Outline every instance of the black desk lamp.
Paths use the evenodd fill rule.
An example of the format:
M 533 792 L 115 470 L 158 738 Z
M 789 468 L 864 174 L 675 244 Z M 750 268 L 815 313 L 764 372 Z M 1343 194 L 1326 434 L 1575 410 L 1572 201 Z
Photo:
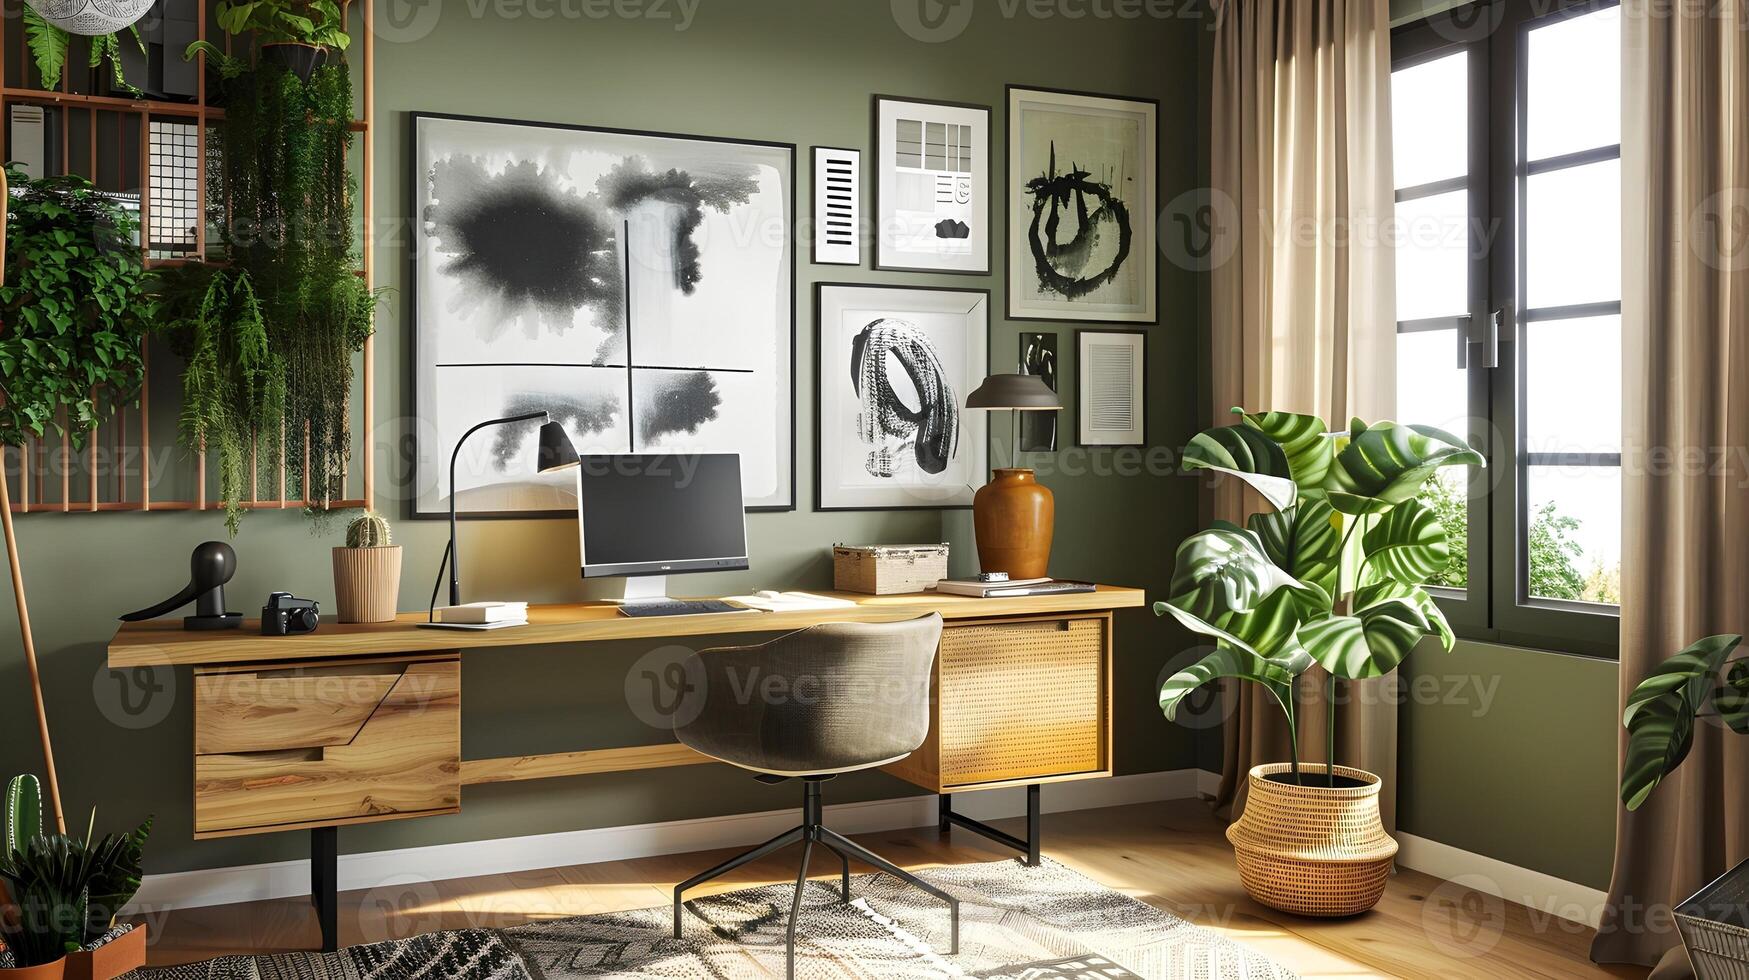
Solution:
M 471 435 L 486 427 L 542 419 L 537 458 L 537 472 L 544 474 L 563 470 L 580 465 L 580 457 L 560 424 L 551 420 L 548 411 L 538 411 L 484 421 L 473 426 L 458 439 L 450 461 L 449 502 L 449 541 L 440 564 L 438 583 L 434 584 L 431 608 L 428 612 L 428 620 L 434 618 L 435 601 L 445 561 L 449 568 L 449 605 L 461 605 L 457 544 L 457 498 L 456 467 L 461 449 Z

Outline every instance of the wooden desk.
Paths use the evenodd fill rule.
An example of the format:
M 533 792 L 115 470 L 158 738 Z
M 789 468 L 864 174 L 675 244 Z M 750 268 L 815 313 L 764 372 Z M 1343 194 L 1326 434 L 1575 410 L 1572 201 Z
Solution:
M 458 812 L 464 785 L 709 763 L 679 742 L 478 760 L 461 759 L 461 650 L 793 630 L 825 622 L 892 622 L 939 611 L 946 623 L 935 670 L 931 731 L 920 750 L 886 770 L 941 796 L 941 826 L 957 823 L 1038 858 L 1038 785 L 1111 775 L 1111 612 L 1145 604 L 1142 590 L 1104 586 L 1091 593 L 1002 599 L 975 599 L 929 593 L 886 597 L 831 592 L 856 604 L 836 609 L 632 618 L 603 603 L 531 606 L 529 626 L 469 633 L 421 628 L 422 614 L 405 614 L 390 624 L 324 625 L 314 634 L 264 638 L 253 619 L 237 631 L 185 632 L 176 620 L 123 625 L 107 648 L 110 667 L 190 666 L 194 673 L 194 822 L 196 839 L 297 830 L 312 830 L 312 888 L 327 950 L 333 947 L 338 826 Z M 1017 839 L 952 812 L 951 793 L 1009 786 L 1028 786 L 1029 838 Z

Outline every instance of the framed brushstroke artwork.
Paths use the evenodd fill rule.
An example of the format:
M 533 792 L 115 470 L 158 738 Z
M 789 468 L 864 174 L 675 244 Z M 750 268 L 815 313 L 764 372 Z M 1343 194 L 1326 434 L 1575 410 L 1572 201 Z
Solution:
M 984 275 L 991 271 L 989 138 L 990 108 L 986 106 L 907 99 L 877 95 L 873 99 L 875 269 Z
M 466 444 L 451 488 L 447 463 L 460 436 L 479 420 L 544 409 L 564 425 L 579 452 L 735 452 L 740 454 L 748 509 L 785 510 L 794 508 L 794 145 L 418 113 L 412 115 L 414 236 L 410 279 L 415 323 L 416 517 L 446 514 L 452 491 L 462 512 L 491 515 L 574 514 L 576 471 L 543 476 L 535 473 L 537 423 L 505 426 Z
M 1059 391 L 1057 367 L 1057 335 L 1052 332 L 1034 332 L 1024 331 L 1019 334 L 1018 369 L 1021 374 L 1037 376 L 1054 392 Z M 1018 413 L 1018 450 L 1022 452 L 1054 452 L 1057 447 L 1058 411 L 1026 411 Z
M 989 302 L 988 290 L 819 283 L 815 289 L 817 372 L 816 510 L 845 510 L 969 507 L 974 493 L 987 477 L 987 412 L 965 411 L 964 399 L 987 375 Z
M 1007 315 L 1013 320 L 1074 320 L 1152 324 L 1157 322 L 1157 101 L 1010 85 L 1008 89 L 1007 268 Z

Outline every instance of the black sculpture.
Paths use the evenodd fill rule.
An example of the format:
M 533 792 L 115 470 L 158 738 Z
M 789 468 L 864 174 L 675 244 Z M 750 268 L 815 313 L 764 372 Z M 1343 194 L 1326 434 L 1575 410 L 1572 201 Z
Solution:
M 191 580 L 181 592 L 151 607 L 121 616 L 123 622 L 135 622 L 159 617 L 191 601 L 195 602 L 195 614 L 184 618 L 184 628 L 190 630 L 213 630 L 237 628 L 241 626 L 243 618 L 241 613 L 227 611 L 223 587 L 236 573 L 237 561 L 234 549 L 225 542 L 210 541 L 198 545 L 191 554 L 190 565 Z

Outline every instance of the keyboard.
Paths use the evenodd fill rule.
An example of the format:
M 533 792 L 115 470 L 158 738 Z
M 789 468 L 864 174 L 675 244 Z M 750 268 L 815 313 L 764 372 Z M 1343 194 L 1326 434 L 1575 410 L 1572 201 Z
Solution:
M 619 610 L 622 615 L 634 617 L 646 617 L 753 612 L 757 611 L 718 600 L 669 600 L 642 601 L 620 605 Z

